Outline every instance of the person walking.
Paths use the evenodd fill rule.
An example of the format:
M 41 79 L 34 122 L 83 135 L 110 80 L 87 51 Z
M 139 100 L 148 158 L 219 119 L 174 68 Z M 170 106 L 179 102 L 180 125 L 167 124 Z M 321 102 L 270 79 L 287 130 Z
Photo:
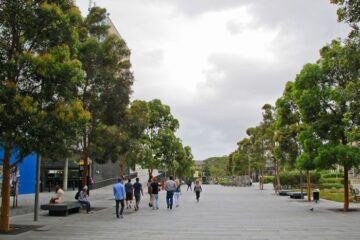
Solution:
M 136 212 L 139 208 L 140 198 L 141 200 L 140 192 L 143 197 L 143 189 L 142 185 L 139 181 L 139 179 L 137 176 L 136 181 L 133 185 L 134 194 L 135 200 L 135 206 L 134 208 Z
M 131 182 L 131 179 L 128 179 L 128 183 L 125 184 L 126 200 L 126 209 L 131 209 L 131 206 L 133 198 L 133 186 Z
M 189 189 L 189 187 L 192 192 L 192 182 L 190 178 L 187 182 L 187 192 Z
M 165 179 L 166 178 L 162 177 L 161 184 L 161 188 L 164 192 L 165 188 Z
M 173 202 L 173 198 L 174 192 L 176 189 L 176 184 L 173 180 L 173 178 L 174 177 L 170 176 L 168 182 L 167 180 L 165 186 L 166 194 L 166 198 L 167 208 L 171 210 L 172 210 Z
M 159 184 L 156 177 L 154 177 L 151 184 L 152 198 L 152 208 L 153 210 L 158 209 L 159 209 L 158 204 L 158 196 L 159 188 Z
M 147 185 L 149 197 L 149 207 L 152 207 L 152 190 L 151 185 L 153 177 L 151 176 L 150 176 L 147 182 Z
M 86 206 L 86 210 L 88 214 L 93 212 L 90 211 L 91 207 L 90 201 L 89 201 L 87 192 L 88 188 L 86 185 L 85 185 L 82 190 L 81 192 L 80 190 L 79 197 L 78 202 L 79 200 L 80 204 L 82 204 Z
M 113 186 L 113 191 L 116 203 L 116 217 L 119 218 L 123 218 L 123 212 L 125 204 L 124 205 L 125 193 L 125 189 L 121 178 L 119 178 L 117 183 Z M 120 215 L 119 213 L 119 204 L 121 204 L 121 206 Z
M 196 195 L 196 199 L 198 203 L 199 201 L 201 191 L 202 193 L 202 188 L 199 180 L 196 180 L 194 188 L 194 191 Z
M 177 179 L 175 180 L 176 186 L 176 190 L 174 191 L 175 205 L 177 207 L 179 207 L 179 200 L 181 191 L 180 186 L 181 188 L 181 184 L 179 179 Z

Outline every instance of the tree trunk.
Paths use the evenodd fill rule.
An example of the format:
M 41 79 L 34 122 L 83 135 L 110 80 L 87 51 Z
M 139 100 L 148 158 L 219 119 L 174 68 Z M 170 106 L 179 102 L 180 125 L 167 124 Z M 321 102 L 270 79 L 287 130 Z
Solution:
M 151 176 L 152 178 L 153 169 L 152 168 L 148 168 L 149 179 Z
M 312 199 L 311 196 L 311 178 L 310 171 L 306 171 L 307 177 L 307 192 L 308 200 L 310 203 Z
M 281 184 L 280 180 L 279 167 L 278 161 L 276 161 L 276 176 L 277 180 L 276 183 L 277 181 L 276 194 L 281 188 Z
M 260 177 L 261 175 L 259 183 L 260 190 L 261 190 L 265 189 L 263 187 L 263 181 L 264 183 L 263 176 L 264 178 L 263 173 L 263 169 L 261 169 L 260 172 Z
M 348 169 L 345 165 L 344 167 L 344 205 L 343 209 L 345 212 L 348 211 L 349 207 L 349 186 L 348 173 Z
M 124 177 L 125 169 L 124 165 L 124 161 L 122 158 L 119 162 L 119 175 L 121 176 L 119 176 L 122 180 Z
M 68 160 L 66 157 L 64 165 L 63 180 L 63 190 L 66 191 L 67 191 L 68 181 Z
M 10 209 L 10 166 L 11 148 L 11 144 L 7 143 L 8 144 L 5 144 L 4 154 L 3 165 L 3 172 L 2 193 L 1 215 L 0 219 L 1 221 L 0 224 L 0 231 L 8 232 L 10 229 L 9 219 Z
M 87 135 L 85 134 L 83 139 L 84 143 L 83 156 L 83 173 L 82 177 L 83 177 L 82 181 L 82 185 L 81 188 L 86 185 L 87 185 L 88 168 L 88 148 Z

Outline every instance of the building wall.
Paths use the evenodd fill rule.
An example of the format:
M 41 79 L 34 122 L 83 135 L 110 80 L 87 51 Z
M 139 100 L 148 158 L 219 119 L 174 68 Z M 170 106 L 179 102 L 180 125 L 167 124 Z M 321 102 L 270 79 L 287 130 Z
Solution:
M 117 178 L 119 175 L 119 170 L 120 170 L 119 166 L 119 162 L 112 163 L 110 160 L 109 162 L 108 162 L 104 164 L 99 164 L 95 162 L 93 163 L 92 176 L 94 181 L 97 182 L 114 178 Z
M 34 193 L 35 191 L 36 169 L 36 154 L 33 154 L 26 156 L 22 163 L 18 164 L 19 170 L 19 180 L 18 178 L 19 185 L 18 194 L 27 194 Z M 4 156 L 4 151 L 2 147 L 0 150 L 0 164 L 1 166 L 0 181 L 2 184 L 2 163 Z M 13 152 L 10 162 L 13 163 L 15 160 L 15 155 Z

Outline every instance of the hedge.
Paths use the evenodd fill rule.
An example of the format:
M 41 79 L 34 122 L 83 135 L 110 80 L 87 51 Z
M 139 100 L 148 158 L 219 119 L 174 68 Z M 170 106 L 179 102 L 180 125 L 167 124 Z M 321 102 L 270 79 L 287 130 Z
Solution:
M 322 173 L 321 176 L 323 178 L 343 178 L 344 176 L 344 174 L 342 173 Z
M 296 171 L 291 171 L 293 172 L 284 172 L 280 173 L 280 182 L 282 186 L 286 186 L 288 188 L 299 188 L 300 186 L 300 173 Z M 319 184 L 320 177 L 320 173 L 316 172 L 311 172 L 310 178 L 312 184 Z M 306 184 L 306 176 L 303 172 L 303 184 Z M 275 184 L 275 182 L 273 179 L 273 184 Z

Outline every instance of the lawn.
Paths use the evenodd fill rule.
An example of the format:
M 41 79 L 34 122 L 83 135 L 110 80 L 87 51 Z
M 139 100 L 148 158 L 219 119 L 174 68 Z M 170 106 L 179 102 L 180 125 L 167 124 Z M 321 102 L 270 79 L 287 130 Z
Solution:
M 321 189 L 320 194 L 320 199 L 325 199 L 338 202 L 343 202 L 344 200 L 344 193 L 343 189 Z M 352 200 L 352 195 L 350 192 L 349 196 L 350 198 L 350 203 Z
M 344 200 L 344 193 L 343 189 L 321 189 L 320 194 L 320 198 L 329 200 L 339 202 L 343 202 Z M 350 191 L 349 194 L 349 201 L 352 202 L 353 202 L 354 198 L 353 194 Z

